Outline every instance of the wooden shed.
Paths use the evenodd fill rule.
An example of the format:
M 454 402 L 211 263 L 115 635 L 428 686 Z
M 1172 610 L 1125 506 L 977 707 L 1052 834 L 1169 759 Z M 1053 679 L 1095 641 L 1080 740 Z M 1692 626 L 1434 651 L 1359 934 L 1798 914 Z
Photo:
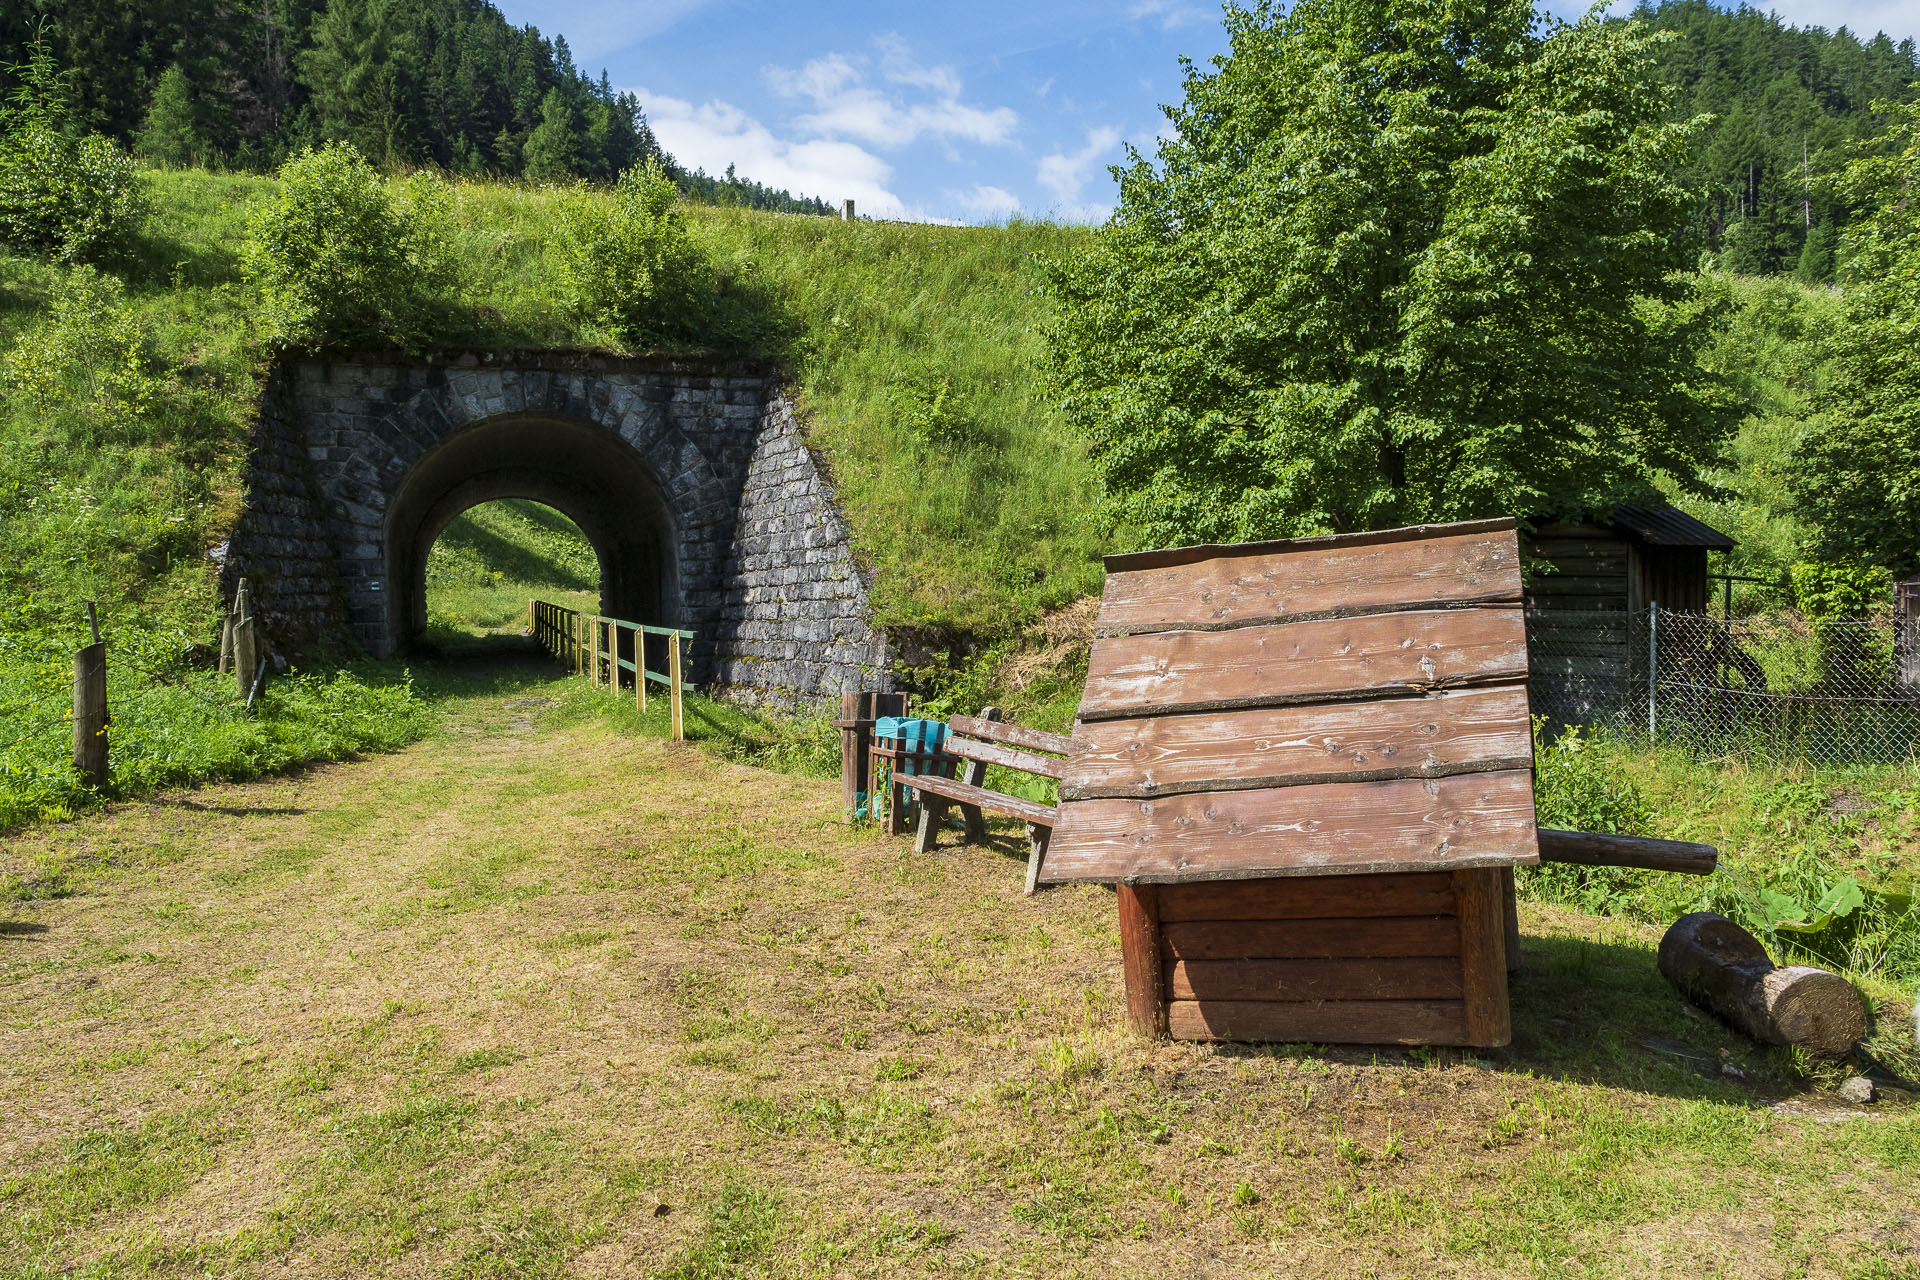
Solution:
M 1527 634 L 1532 657 L 1532 709 L 1562 723 L 1596 723 L 1622 716 L 1638 705 L 1645 678 L 1646 622 L 1650 602 L 1678 612 L 1705 613 L 1711 603 L 1708 552 L 1732 550 L 1737 544 L 1729 536 L 1673 508 L 1618 505 L 1604 521 L 1541 524 L 1524 542 L 1525 555 L 1536 567 L 1525 593 Z
M 1519 548 L 1512 520 L 1230 546 L 1203 546 L 1112 557 L 1043 881 L 1116 882 L 1130 1014 L 1142 1030 L 1175 1038 L 1496 1045 L 1508 1040 L 1507 970 L 1513 866 L 1538 862 Z

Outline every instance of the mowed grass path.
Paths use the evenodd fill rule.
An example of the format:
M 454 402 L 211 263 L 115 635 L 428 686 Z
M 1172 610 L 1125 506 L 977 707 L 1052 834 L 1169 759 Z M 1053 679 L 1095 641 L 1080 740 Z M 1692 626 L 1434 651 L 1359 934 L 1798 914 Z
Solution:
M 546 673 L 508 672 L 453 704 L 446 730 L 402 753 L 258 783 L 204 788 L 10 838 L 0 869 L 16 900 L 0 905 L 0 1272 L 7 1275 L 784 1276 L 1902 1276 L 1920 1274 L 1920 1126 L 1907 1108 L 1851 1112 L 1800 1094 L 1774 1060 L 1686 1011 L 1655 975 L 1650 930 L 1528 910 L 1513 1049 L 1486 1054 L 1149 1045 L 1125 1033 L 1112 895 L 1079 887 L 1022 898 L 1016 842 L 914 857 L 903 842 L 838 822 L 836 785 L 761 772 L 566 716 Z

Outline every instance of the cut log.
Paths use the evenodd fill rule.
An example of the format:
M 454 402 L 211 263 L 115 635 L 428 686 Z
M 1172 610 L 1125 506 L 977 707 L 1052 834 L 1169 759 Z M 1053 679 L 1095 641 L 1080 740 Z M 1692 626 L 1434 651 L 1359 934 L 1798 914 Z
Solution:
M 1540 861 L 1595 866 L 1614 866 L 1702 875 L 1712 874 L 1717 864 L 1717 849 L 1710 845 L 1660 839 L 1556 830 L 1541 827 L 1538 832 Z
M 1851 984 L 1837 974 L 1809 966 L 1774 967 L 1759 941 L 1738 925 L 1718 914 L 1701 912 L 1684 916 L 1668 930 L 1657 953 L 1660 972 L 1694 1002 L 1758 1042 L 1797 1046 L 1821 1057 L 1838 1057 L 1850 1051 L 1867 1033 L 1865 1003 Z

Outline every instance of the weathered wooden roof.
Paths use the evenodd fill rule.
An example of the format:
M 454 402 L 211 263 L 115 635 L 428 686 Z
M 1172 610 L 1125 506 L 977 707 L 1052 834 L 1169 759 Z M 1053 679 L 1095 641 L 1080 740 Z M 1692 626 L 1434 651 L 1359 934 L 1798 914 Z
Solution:
M 1730 551 L 1738 545 L 1734 539 L 1709 525 L 1670 506 L 1644 507 L 1618 503 L 1611 511 L 1611 522 L 1639 538 L 1644 543 L 1655 546 L 1700 547 L 1712 550 Z
M 1109 557 L 1106 588 L 1043 879 L 1154 882 L 1516 865 L 1537 862 L 1520 557 L 1514 521 L 1504 520 L 1227 546 L 1202 546 Z

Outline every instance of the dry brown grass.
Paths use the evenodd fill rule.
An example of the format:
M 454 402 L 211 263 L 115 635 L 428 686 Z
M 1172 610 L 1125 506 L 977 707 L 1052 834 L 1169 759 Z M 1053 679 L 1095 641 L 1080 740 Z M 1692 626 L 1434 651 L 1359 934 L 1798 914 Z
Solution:
M 1563 914 L 1530 914 L 1513 1049 L 1487 1055 L 1147 1045 L 1124 1032 L 1111 894 L 1083 887 L 1021 898 L 1018 843 L 913 856 L 902 842 L 839 824 L 836 787 L 732 765 L 491 694 L 466 701 L 445 734 L 391 757 L 168 797 L 16 838 L 0 859 L 10 884 L 66 884 L 72 896 L 12 903 L 0 932 L 0 1264 L 9 1274 L 474 1275 L 1616 1276 L 1912 1276 L 1920 1262 L 1915 1190 L 1920 1133 L 1909 1111 L 1845 1114 L 1796 1086 L 1784 1066 L 1684 1011 L 1653 974 L 1648 930 Z

